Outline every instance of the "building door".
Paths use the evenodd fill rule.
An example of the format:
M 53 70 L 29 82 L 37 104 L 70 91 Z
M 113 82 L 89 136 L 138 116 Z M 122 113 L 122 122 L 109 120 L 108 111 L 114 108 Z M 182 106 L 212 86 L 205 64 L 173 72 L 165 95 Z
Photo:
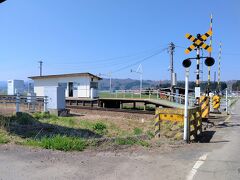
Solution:
M 73 97 L 73 82 L 69 82 L 68 85 L 68 95 L 69 97 Z

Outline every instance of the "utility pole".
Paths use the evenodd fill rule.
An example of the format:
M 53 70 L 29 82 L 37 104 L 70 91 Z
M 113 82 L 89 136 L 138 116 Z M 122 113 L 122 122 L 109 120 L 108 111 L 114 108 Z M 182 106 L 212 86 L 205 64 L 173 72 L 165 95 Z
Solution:
M 43 61 L 39 60 L 41 61 L 38 61 L 38 62 L 40 66 L 39 65 L 40 72 L 40 76 L 42 76 L 42 67 Z
M 173 93 L 173 88 L 176 84 L 176 76 L 174 72 L 174 64 L 173 57 L 175 46 L 173 42 L 172 41 L 169 45 L 169 49 L 168 51 L 170 55 L 170 66 L 169 66 L 171 81 L 171 93 Z

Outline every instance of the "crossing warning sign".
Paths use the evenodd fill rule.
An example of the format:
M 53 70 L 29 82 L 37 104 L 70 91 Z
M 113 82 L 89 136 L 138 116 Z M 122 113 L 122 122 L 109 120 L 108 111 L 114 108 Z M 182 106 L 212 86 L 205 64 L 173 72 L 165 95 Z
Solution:
M 184 36 L 188 39 L 194 43 L 186 49 L 185 52 L 187 54 L 189 53 L 197 47 L 200 47 L 208 51 L 209 52 L 213 51 L 212 50 L 212 47 L 204 43 L 204 41 L 206 41 L 208 37 L 212 36 L 212 30 L 210 29 L 209 31 L 202 35 L 198 34 L 197 37 L 197 38 L 192 35 L 188 33 Z

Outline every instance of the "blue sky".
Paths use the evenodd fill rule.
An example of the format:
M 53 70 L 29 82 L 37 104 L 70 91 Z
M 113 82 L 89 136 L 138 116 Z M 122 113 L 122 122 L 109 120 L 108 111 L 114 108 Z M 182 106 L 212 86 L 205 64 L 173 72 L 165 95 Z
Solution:
M 175 70 L 180 80 L 184 80 L 184 70 L 181 64 L 183 59 L 195 56 L 195 51 L 189 55 L 184 55 L 184 48 L 188 47 L 191 43 L 185 37 L 186 32 L 195 35 L 198 33 L 205 33 L 209 28 L 210 14 L 213 13 L 213 55 L 216 60 L 218 59 L 218 45 L 221 40 L 223 45 L 222 56 L 222 80 L 240 79 L 240 53 L 238 49 L 240 26 L 240 0 L 204 0 L 200 1 L 186 0 L 174 0 L 170 1 L 154 0 L 57 0 L 43 0 L 39 1 L 33 0 L 8 0 L 0 6 L 0 57 L 1 63 L 0 68 L 1 80 L 14 79 L 22 79 L 26 80 L 28 76 L 39 75 L 38 61 L 43 59 L 43 72 L 46 76 L 48 74 L 71 73 L 77 72 L 106 73 L 113 72 L 113 78 L 139 78 L 137 74 L 130 73 L 130 69 L 137 69 L 139 64 L 137 62 L 167 47 L 170 42 L 174 42 L 178 46 L 175 51 L 174 57 L 175 65 Z M 169 55 L 165 50 L 158 55 L 142 62 L 144 79 L 160 80 L 169 79 Z M 196 69 L 196 65 L 194 61 L 191 68 L 191 80 L 195 80 L 194 72 Z M 206 71 L 207 69 L 205 65 L 203 77 L 205 81 L 207 77 Z M 215 63 L 212 73 L 217 70 L 217 63 Z

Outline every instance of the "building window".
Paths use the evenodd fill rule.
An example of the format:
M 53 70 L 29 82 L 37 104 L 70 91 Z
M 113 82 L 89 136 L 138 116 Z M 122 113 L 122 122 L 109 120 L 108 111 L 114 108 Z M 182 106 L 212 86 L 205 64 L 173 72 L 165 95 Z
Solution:
M 90 82 L 90 88 L 98 89 L 98 82 Z

